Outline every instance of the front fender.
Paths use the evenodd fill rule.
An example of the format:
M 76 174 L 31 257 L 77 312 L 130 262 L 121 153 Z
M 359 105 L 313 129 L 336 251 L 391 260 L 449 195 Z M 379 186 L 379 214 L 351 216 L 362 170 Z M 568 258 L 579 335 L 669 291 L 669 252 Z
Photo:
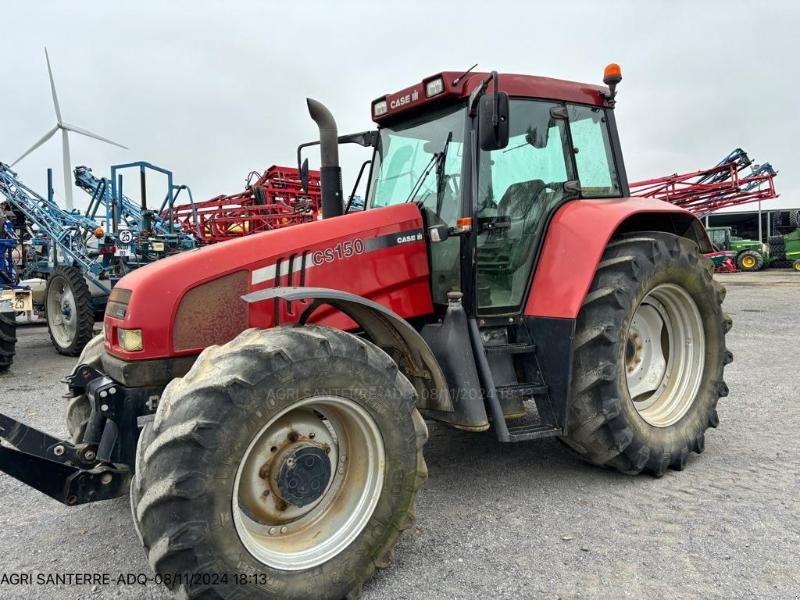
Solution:
M 328 288 L 300 287 L 276 287 L 257 291 L 241 296 L 246 303 L 255 303 L 269 300 L 284 301 L 312 300 L 300 317 L 299 324 L 305 324 L 317 308 L 326 304 L 343 313 L 358 325 L 378 347 L 389 353 L 403 373 L 411 381 L 418 393 L 418 405 L 423 408 L 448 412 L 453 411 L 453 406 L 444 375 L 432 351 L 421 335 L 403 318 L 382 305 L 357 295 Z
M 689 212 L 669 203 L 649 198 L 614 198 L 570 201 L 563 205 L 553 217 L 548 228 L 525 309 L 524 314 L 528 316 L 572 319 L 576 318 L 593 279 L 598 264 L 611 237 L 617 233 L 640 231 L 662 231 L 686 237 L 696 242 L 702 252 L 710 252 L 712 247 L 704 228 L 698 219 Z

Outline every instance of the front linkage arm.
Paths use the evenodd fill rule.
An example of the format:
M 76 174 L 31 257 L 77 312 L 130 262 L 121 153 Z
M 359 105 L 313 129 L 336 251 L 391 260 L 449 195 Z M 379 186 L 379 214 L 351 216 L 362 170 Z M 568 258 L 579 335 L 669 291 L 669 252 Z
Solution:
M 126 466 L 88 461 L 83 457 L 87 454 L 71 443 L 60 440 L 0 413 L 0 440 L 5 443 L 0 445 L 0 470 L 28 485 L 67 505 L 75 505 L 113 498 L 124 494 L 131 473 Z
M 67 379 L 72 397 L 86 393 L 91 405 L 91 415 L 82 439 L 77 444 L 61 440 L 0 413 L 0 470 L 53 498 L 69 506 L 114 498 L 125 494 L 133 469 L 136 445 L 139 432 L 139 418 L 154 412 L 160 390 L 152 388 L 128 388 L 107 377 L 88 364 L 78 366 Z

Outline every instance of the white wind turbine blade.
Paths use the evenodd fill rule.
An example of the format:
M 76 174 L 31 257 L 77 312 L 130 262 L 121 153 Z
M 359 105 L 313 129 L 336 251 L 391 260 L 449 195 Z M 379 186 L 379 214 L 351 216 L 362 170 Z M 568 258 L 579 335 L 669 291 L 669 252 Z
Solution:
M 45 46 L 45 52 L 49 78 L 54 106 L 58 124 L 61 125 L 62 121 L 61 113 L 56 91 L 54 80 L 51 67 L 48 52 Z
M 70 124 L 62 123 L 61 126 L 64 129 L 70 131 L 92 138 L 99 140 L 124 149 L 128 149 L 127 147 L 114 141 L 94 133 L 87 130 Z
M 66 128 L 62 128 L 62 139 L 63 161 L 64 182 L 65 200 L 65 208 L 69 211 L 73 210 L 72 179 L 71 164 L 69 144 L 69 135 Z
M 15 165 L 29 154 L 39 147 L 52 137 L 56 133 L 60 126 L 57 125 L 50 130 L 38 141 L 18 158 L 13 162 L 11 166 Z

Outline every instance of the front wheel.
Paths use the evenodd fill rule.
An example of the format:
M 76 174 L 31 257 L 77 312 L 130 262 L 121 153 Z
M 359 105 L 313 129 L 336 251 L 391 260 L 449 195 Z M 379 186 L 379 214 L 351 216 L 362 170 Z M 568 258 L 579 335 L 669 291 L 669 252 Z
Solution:
M 46 301 L 46 316 L 51 340 L 58 353 L 69 356 L 78 356 L 93 336 L 94 318 L 94 311 L 88 286 L 80 270 L 75 267 L 56 267 L 49 276 L 45 293 Z
M 668 467 L 682 470 L 691 451 L 702 453 L 706 429 L 718 425 L 717 400 L 729 392 L 723 380 L 723 367 L 733 359 L 724 344 L 731 322 L 721 309 L 725 289 L 712 278 L 710 262 L 699 254 L 696 245 L 684 238 L 660 232 L 646 232 L 611 241 L 598 267 L 595 278 L 577 319 L 572 381 L 572 405 L 565 442 L 588 461 L 632 474 L 646 471 L 660 477 Z
M 764 265 L 764 259 L 762 253 L 753 250 L 742 251 L 737 257 L 736 262 L 738 269 L 745 272 L 753 272 L 761 270 Z
M 399 533 L 413 522 L 413 500 L 427 473 L 421 450 L 428 431 L 415 406 L 415 391 L 388 355 L 373 345 L 347 332 L 316 326 L 247 330 L 230 343 L 205 349 L 187 375 L 167 385 L 153 422 L 141 433 L 131 494 L 134 520 L 152 566 L 168 586 L 181 596 L 269 598 L 343 598 L 356 596 L 375 568 L 387 565 Z

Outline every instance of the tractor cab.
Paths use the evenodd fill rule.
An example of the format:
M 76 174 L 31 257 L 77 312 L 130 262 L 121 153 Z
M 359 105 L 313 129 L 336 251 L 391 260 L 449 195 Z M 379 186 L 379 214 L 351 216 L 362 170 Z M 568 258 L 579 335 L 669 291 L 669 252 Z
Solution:
M 424 80 L 419 84 L 373 101 L 372 112 L 379 129 L 367 195 L 367 208 L 379 208 L 411 201 L 420 206 L 433 235 L 430 250 L 432 297 L 435 304 L 445 305 L 449 291 L 458 290 L 471 293 L 464 301 L 483 315 L 520 313 L 548 216 L 569 199 L 623 197 L 628 191 L 609 94 L 607 89 L 531 76 L 445 72 Z M 501 136 L 493 130 L 502 127 Z

